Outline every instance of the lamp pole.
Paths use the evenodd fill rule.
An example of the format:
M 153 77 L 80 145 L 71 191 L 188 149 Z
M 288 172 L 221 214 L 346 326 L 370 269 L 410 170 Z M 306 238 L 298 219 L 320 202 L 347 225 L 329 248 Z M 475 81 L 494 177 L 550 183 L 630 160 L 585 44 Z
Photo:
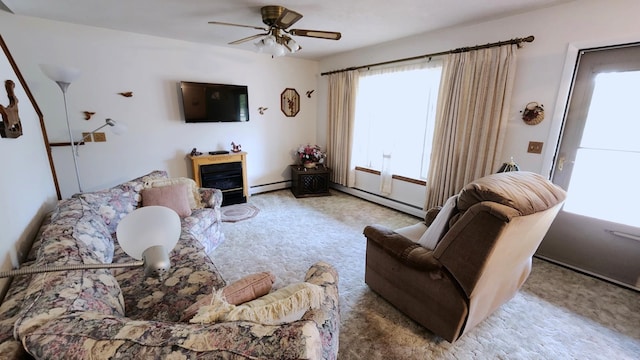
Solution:
M 40 67 L 43 73 L 50 79 L 57 83 L 63 94 L 66 122 L 68 130 L 74 164 L 76 177 L 79 191 L 82 192 L 82 187 L 79 172 L 78 161 L 77 163 L 76 145 L 74 142 L 69 120 L 68 106 L 66 97 L 67 89 L 72 82 L 80 76 L 80 71 L 77 69 L 69 67 L 65 67 L 49 64 L 40 64 Z
M 76 147 L 77 146 L 74 142 L 69 120 L 68 109 L 66 95 L 67 90 L 70 84 L 70 83 L 60 81 L 56 81 L 60 88 L 63 94 L 63 98 L 64 102 L 66 122 L 68 130 L 72 153 L 76 177 L 78 185 L 79 192 L 83 192 L 80 178 L 79 174 L 79 170 L 77 158 Z

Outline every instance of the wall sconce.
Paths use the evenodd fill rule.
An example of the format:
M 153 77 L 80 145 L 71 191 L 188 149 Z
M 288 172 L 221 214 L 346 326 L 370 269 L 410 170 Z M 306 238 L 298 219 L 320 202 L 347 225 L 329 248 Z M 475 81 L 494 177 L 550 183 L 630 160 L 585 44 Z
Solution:
M 124 252 L 139 261 L 124 263 L 88 264 L 77 264 L 56 266 L 30 267 L 8 271 L 0 272 L 0 278 L 40 273 L 92 269 L 103 269 L 137 267 L 143 266 L 145 275 L 149 277 L 156 277 L 162 280 L 170 268 L 169 252 L 175 247 L 180 236 L 181 228 L 180 218 L 174 210 L 163 206 L 147 206 L 135 210 L 123 218 L 118 225 L 116 232 L 117 240 Z
M 86 134 L 76 145 L 80 145 L 84 144 L 86 140 L 90 138 L 93 134 L 105 127 L 109 125 L 111 130 L 114 134 L 119 135 L 123 134 L 128 130 L 125 124 L 116 121 L 109 118 L 105 119 L 105 124 Z M 78 155 L 77 150 L 78 152 L 78 147 L 76 146 L 76 155 Z

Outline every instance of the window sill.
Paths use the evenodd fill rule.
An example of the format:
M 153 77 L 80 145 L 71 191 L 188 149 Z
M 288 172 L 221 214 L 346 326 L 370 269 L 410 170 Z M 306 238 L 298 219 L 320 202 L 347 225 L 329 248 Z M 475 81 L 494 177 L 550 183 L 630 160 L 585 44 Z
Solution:
M 411 183 L 423 186 L 426 186 L 426 181 L 423 180 L 406 177 L 399 175 L 392 174 L 392 179 Z M 356 166 L 356 171 L 360 171 L 380 176 L 381 172 L 377 170 L 373 169 Z

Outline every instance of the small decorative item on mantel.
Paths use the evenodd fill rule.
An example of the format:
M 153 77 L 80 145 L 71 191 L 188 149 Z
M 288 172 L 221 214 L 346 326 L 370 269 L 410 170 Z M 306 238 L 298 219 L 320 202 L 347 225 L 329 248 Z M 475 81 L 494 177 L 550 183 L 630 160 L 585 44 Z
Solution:
M 232 148 L 231 151 L 235 153 L 242 151 L 241 148 L 241 144 L 235 144 L 235 142 L 232 142 L 231 144 Z
M 297 151 L 297 154 L 302 164 L 306 168 L 316 168 L 319 164 L 323 164 L 326 157 L 326 153 L 324 153 L 318 145 L 307 145 L 305 146 L 300 146 Z

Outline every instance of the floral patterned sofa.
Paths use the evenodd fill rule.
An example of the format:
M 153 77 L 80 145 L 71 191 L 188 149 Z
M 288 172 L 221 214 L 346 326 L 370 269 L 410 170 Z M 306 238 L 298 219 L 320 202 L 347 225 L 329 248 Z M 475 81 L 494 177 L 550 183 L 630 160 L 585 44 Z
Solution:
M 47 273 L 15 277 L 0 308 L 0 357 L 10 359 L 34 358 L 41 359 L 220 359 L 317 359 L 333 359 L 337 358 L 339 317 L 338 308 L 337 272 L 327 263 L 316 263 L 309 270 L 303 280 L 323 287 L 322 307 L 306 312 L 300 320 L 278 325 L 265 325 L 244 321 L 233 321 L 204 324 L 180 322 L 184 310 L 201 298 L 226 285 L 207 254 L 223 240 L 220 225 L 221 191 L 214 189 L 198 189 L 204 208 L 194 210 L 191 215 L 182 219 L 182 233 L 177 245 L 170 254 L 172 269 L 163 281 L 153 278 L 145 278 L 143 268 L 84 270 Z M 31 266 L 127 262 L 132 260 L 119 247 L 114 239 L 117 222 L 140 205 L 140 192 L 149 180 L 168 177 L 166 172 L 157 171 L 104 191 L 79 194 L 59 202 L 57 208 L 45 219 L 24 266 Z

